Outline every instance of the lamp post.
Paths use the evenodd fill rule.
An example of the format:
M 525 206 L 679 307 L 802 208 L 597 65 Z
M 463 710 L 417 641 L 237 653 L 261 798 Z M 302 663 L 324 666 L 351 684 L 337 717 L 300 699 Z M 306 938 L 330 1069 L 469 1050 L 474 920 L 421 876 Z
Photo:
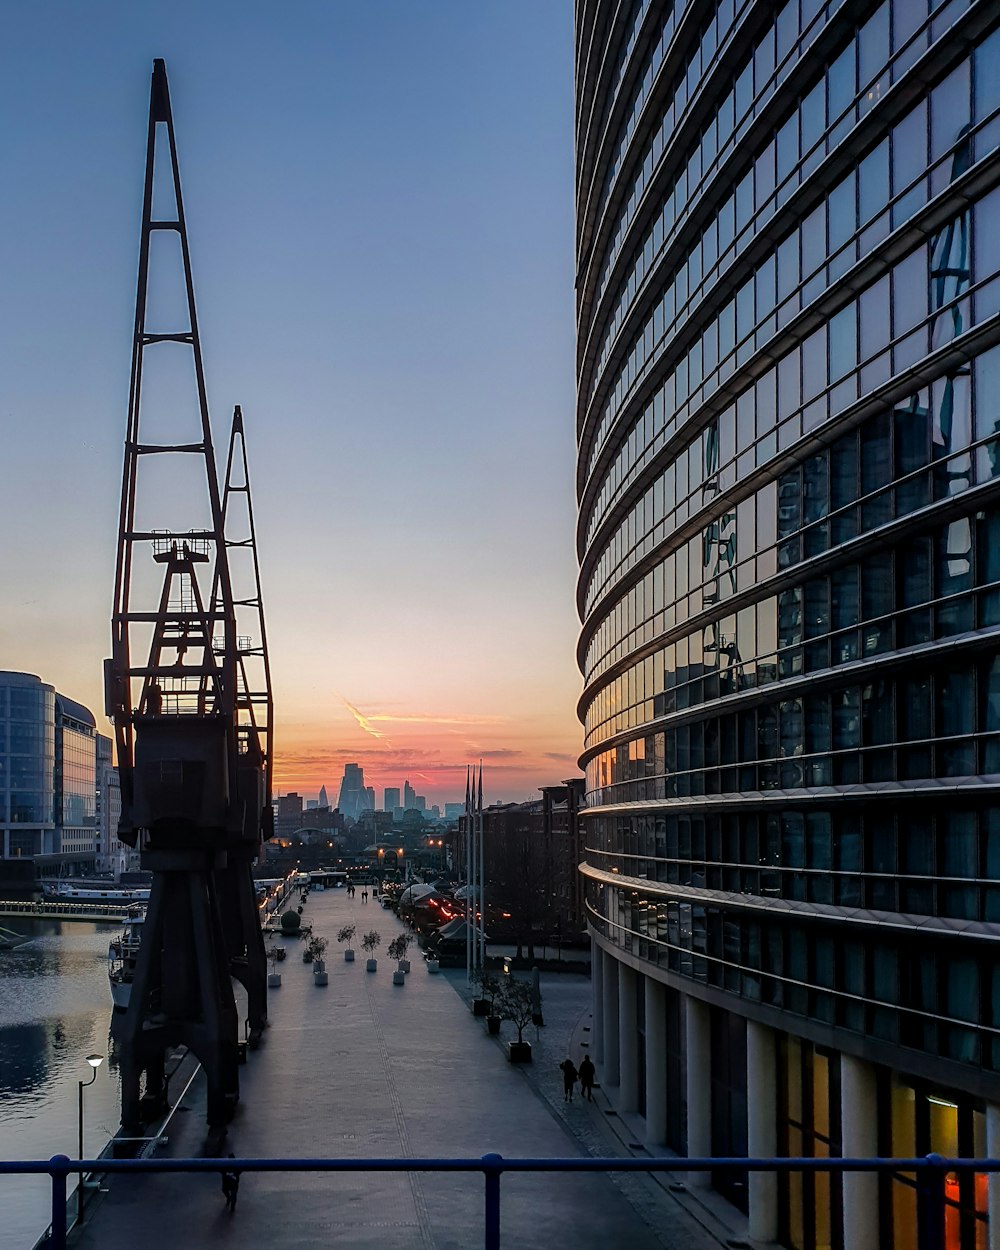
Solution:
M 86 1061 L 92 1069 L 90 1081 L 78 1081 L 78 1159 L 82 1160 L 84 1152 L 84 1090 L 96 1080 L 97 1070 L 101 1066 L 104 1056 L 97 1054 L 87 1055 Z M 77 1223 L 82 1225 L 84 1213 L 84 1174 L 81 1168 L 78 1185 L 78 1206 Z

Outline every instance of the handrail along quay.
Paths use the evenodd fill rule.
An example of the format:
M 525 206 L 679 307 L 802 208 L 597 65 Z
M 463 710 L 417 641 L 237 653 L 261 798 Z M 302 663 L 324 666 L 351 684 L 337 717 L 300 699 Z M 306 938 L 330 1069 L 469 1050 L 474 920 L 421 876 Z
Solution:
M 498 1154 L 486 1154 L 479 1158 L 336 1159 L 328 1158 L 250 1159 L 108 1159 L 74 1160 L 59 1154 L 48 1160 L 0 1161 L 0 1175 L 50 1175 L 52 1188 L 52 1220 L 46 1244 L 49 1250 L 65 1250 L 68 1241 L 67 1178 L 71 1173 L 128 1174 L 142 1173 L 303 1172 L 332 1173 L 361 1172 L 423 1172 L 478 1173 L 484 1176 L 484 1250 L 500 1250 L 501 1178 L 504 1173 L 685 1172 L 842 1173 L 914 1173 L 917 1185 L 918 1242 L 914 1250 L 945 1250 L 945 1182 L 949 1174 L 1000 1174 L 1000 1159 L 946 1158 L 936 1154 L 915 1158 L 685 1158 L 643 1159 L 621 1158 L 505 1158 Z

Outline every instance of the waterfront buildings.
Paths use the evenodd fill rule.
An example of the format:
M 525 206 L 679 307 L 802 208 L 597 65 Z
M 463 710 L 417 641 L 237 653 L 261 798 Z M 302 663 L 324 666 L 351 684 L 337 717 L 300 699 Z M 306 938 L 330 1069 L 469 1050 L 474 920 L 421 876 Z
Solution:
M 686 7 L 659 0 L 577 0 L 578 551 L 587 792 L 585 873 L 595 953 L 595 1051 L 622 1108 L 644 1113 L 649 1141 L 694 1154 L 891 1155 L 1000 1153 L 1000 459 L 1000 9 L 984 0 L 769 4 L 736 0 Z M 915 1245 L 913 1178 L 829 1180 L 718 1176 L 715 1186 L 748 1214 L 750 1235 L 806 1250 Z M 1000 1186 L 971 1181 L 947 1186 L 949 1247 L 1000 1246 Z
M 275 836 L 282 838 L 290 838 L 303 824 L 303 797 L 295 791 L 287 794 L 278 797 L 275 824 Z
M 530 958 L 535 947 L 584 937 L 586 930 L 582 878 L 579 872 L 583 842 L 579 816 L 584 787 L 583 778 L 575 778 L 556 786 L 543 787 L 540 799 L 522 803 L 494 804 L 483 810 L 483 845 L 487 932 L 493 940 L 518 943 L 519 951 L 527 947 Z M 453 846 L 455 864 L 460 874 L 466 873 L 466 819 L 463 805 Z
M 98 732 L 96 736 L 95 866 L 98 873 L 111 873 L 117 881 L 123 872 L 138 871 L 140 867 L 138 852 L 121 842 L 117 835 L 121 809 L 120 781 L 118 771 L 112 762 L 112 739 Z
M 0 671 L 0 821 L 4 859 L 31 859 L 46 871 L 94 869 L 96 805 L 96 729 L 93 714 L 32 674 Z

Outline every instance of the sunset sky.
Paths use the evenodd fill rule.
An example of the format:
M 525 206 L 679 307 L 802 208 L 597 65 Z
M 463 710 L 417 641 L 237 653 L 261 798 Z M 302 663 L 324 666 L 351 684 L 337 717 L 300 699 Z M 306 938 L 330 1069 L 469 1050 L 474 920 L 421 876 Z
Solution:
M 323 783 L 334 794 L 347 761 L 358 761 L 376 789 L 409 781 L 433 803 L 462 797 L 467 762 L 484 759 L 486 799 L 519 799 L 577 772 L 579 674 L 575 664 L 572 13 L 571 0 L 405 0 L 140 4 L 78 1 L 7 7 L 0 51 L 0 135 L 4 229 L 0 234 L 0 407 L 5 525 L 0 551 L 0 668 L 31 671 L 94 709 L 104 732 L 101 663 L 108 651 L 150 74 L 153 57 L 167 59 L 216 443 L 224 447 L 234 402 L 245 412 L 277 710 L 276 785 L 314 797 Z

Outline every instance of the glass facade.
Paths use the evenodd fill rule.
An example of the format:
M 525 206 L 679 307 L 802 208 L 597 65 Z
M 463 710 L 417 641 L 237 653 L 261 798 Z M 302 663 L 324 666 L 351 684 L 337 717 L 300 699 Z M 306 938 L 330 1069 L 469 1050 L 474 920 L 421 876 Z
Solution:
M 56 699 L 56 798 L 57 820 L 60 830 L 60 853 L 94 851 L 96 834 L 97 744 L 94 717 L 87 709 L 57 694 Z
M 781 1035 L 782 1141 L 839 1153 L 839 1053 L 866 1054 L 912 1095 L 918 1078 L 957 1092 L 956 1117 L 971 1125 L 1000 1069 L 1000 388 L 1000 11 L 976 0 L 677 5 L 662 0 L 577 2 L 578 555 L 589 915 L 599 946 L 727 1012 L 768 1021 Z M 815 1184 L 783 1194 L 785 1245 L 843 1245 L 836 1203 Z M 958 1202 L 955 1247 L 981 1244 L 983 1197 L 970 1190 Z M 905 1244 L 904 1232 L 907 1198 L 888 1201 L 884 1245 Z M 735 1145 L 742 1119 L 719 1094 L 713 1114 Z M 733 1050 L 732 1025 L 712 1026 Z
M 0 671 L 0 829 L 3 858 L 35 857 L 48 854 L 93 853 L 96 817 L 96 736 L 94 717 L 86 708 L 60 695 L 34 675 Z
M 21 673 L 0 672 L 0 828 L 3 838 L 5 858 L 42 854 L 45 836 L 55 828 L 54 782 L 55 752 L 55 691 L 35 678 Z

